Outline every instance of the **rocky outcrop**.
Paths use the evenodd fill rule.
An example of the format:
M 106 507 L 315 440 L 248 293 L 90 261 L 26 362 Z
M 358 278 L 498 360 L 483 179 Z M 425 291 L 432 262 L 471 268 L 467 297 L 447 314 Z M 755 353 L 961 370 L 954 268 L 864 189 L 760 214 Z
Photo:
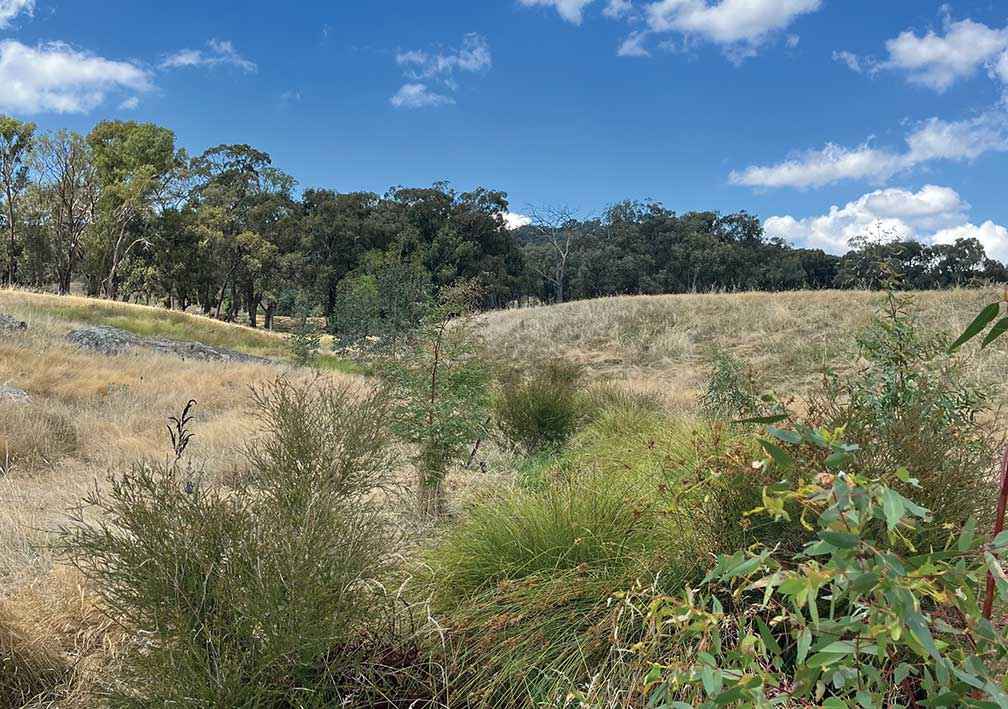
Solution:
M 181 357 L 183 359 L 191 359 L 207 361 L 247 363 L 269 363 L 267 359 L 191 341 L 163 340 L 141 337 L 120 329 L 106 326 L 89 326 L 72 331 L 66 336 L 69 341 L 83 348 L 109 355 L 119 355 L 134 349 L 147 349 L 161 354 Z
M 0 313 L 0 333 L 22 331 L 27 329 L 27 323 L 19 320 L 9 315 Z
M 121 354 L 141 344 L 141 338 L 118 328 L 102 326 L 93 326 L 78 329 L 71 332 L 67 335 L 67 339 L 72 343 L 86 349 L 109 355 L 116 355 Z

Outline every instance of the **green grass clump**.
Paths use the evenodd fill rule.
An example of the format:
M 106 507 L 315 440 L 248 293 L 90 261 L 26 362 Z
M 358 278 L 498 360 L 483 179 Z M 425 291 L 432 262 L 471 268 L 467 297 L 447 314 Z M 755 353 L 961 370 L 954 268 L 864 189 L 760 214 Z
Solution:
M 608 665 L 621 663 L 619 649 L 627 647 L 645 630 L 636 619 L 623 613 L 617 596 L 641 582 L 667 593 L 680 590 L 685 579 L 694 578 L 706 560 L 695 542 L 687 514 L 675 513 L 678 476 L 692 476 L 696 467 L 688 459 L 690 427 L 657 414 L 616 410 L 604 415 L 581 431 L 563 454 L 541 455 L 527 462 L 524 485 L 486 493 L 429 554 L 435 611 L 446 629 L 449 643 L 449 674 L 455 695 L 470 698 L 473 706 L 535 706 L 561 699 Z M 679 460 L 669 454 L 672 448 L 679 450 Z
M 535 364 L 527 372 L 507 377 L 501 384 L 493 403 L 493 412 L 500 432 L 513 446 L 530 454 L 563 445 L 574 433 L 583 417 L 580 395 L 583 388 L 584 367 L 562 359 L 548 359 Z

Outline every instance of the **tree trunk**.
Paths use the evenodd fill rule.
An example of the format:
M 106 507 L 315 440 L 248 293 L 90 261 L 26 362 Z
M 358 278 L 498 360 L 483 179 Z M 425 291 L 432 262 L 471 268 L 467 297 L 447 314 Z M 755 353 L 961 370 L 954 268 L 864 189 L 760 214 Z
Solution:
M 443 481 L 435 475 L 426 474 L 421 470 L 417 491 L 417 503 L 419 513 L 430 518 L 438 518 L 443 517 L 446 511 L 446 498 Z

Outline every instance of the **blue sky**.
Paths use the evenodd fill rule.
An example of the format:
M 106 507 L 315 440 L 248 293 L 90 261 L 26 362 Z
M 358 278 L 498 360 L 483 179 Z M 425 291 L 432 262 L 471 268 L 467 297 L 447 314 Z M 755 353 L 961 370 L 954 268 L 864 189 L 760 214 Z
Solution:
M 962 0 L 948 4 L 918 0 L 390 0 L 375 2 L 305 0 L 284 4 L 263 0 L 146 2 L 119 0 L 0 0 L 0 110 L 51 128 L 86 130 L 101 118 L 148 120 L 174 128 L 180 145 L 195 153 L 221 142 L 246 142 L 266 151 L 302 185 L 382 192 L 393 184 L 424 185 L 444 179 L 463 190 L 482 185 L 507 191 L 516 215 L 544 205 L 565 205 L 587 216 L 622 198 L 654 198 L 672 209 L 748 210 L 766 220 L 767 230 L 797 244 L 843 252 L 849 237 L 866 232 L 938 241 L 976 235 L 994 256 L 1008 258 L 1008 5 L 1002 0 Z

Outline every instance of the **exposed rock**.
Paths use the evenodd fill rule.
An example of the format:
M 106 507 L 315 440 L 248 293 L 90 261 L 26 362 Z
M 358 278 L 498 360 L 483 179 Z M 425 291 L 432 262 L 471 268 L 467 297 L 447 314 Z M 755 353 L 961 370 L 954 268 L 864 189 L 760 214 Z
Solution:
M 178 356 L 184 359 L 193 359 L 207 361 L 250 363 L 269 363 L 267 359 L 212 346 L 197 342 L 168 340 L 141 337 L 120 329 L 106 326 L 91 326 L 71 331 L 67 337 L 69 341 L 81 347 L 109 355 L 119 355 L 135 348 L 148 349 L 162 354 Z
M 27 330 L 27 323 L 5 314 L 0 313 L 0 333 Z
M 108 355 L 116 355 L 121 354 L 141 344 L 141 338 L 117 328 L 102 326 L 91 326 L 72 331 L 66 336 L 69 341 L 81 347 Z
M 19 388 L 3 386 L 4 387 L 0 387 L 0 402 L 7 401 L 18 403 L 30 403 L 31 399 L 30 395 L 25 391 Z

